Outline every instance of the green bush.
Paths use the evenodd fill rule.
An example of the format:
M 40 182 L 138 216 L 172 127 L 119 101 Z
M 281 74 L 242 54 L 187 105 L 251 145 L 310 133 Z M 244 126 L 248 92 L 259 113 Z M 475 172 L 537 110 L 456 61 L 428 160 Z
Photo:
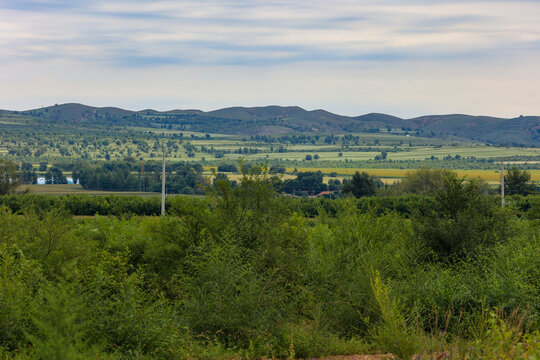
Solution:
M 444 187 L 436 193 L 434 206 L 423 214 L 418 212 L 413 218 L 413 222 L 417 236 L 424 241 L 426 246 L 432 250 L 433 257 L 442 261 L 454 261 L 473 253 L 481 247 L 493 245 L 498 242 L 505 241 L 517 231 L 512 211 L 507 209 L 501 209 L 490 196 L 485 195 L 482 184 L 474 180 L 468 181 L 458 178 L 453 174 L 444 178 Z

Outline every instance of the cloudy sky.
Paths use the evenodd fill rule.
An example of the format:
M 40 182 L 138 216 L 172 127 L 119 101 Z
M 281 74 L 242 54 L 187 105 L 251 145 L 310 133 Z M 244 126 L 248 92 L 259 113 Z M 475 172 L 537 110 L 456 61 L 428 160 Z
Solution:
M 200 0 L 173 1 L 151 0 L 0 0 L 0 108 L 20 110 L 58 103 L 77 102 L 98 106 L 118 106 L 131 109 L 154 108 L 158 110 L 196 108 L 208 110 L 229 106 L 298 105 L 308 109 L 322 108 L 342 114 L 355 115 L 371 112 L 383 112 L 405 117 L 436 113 L 465 113 L 501 116 L 540 115 L 540 1 L 364 0 Z

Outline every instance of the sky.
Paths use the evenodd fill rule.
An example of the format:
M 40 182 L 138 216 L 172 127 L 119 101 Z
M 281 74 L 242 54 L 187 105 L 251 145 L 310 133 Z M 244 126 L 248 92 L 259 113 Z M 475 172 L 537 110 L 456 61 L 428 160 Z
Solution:
M 198 0 L 194 1 L 142 0 L 0 0 L 0 109 L 22 110 L 70 102 L 78 102 L 95 106 L 116 106 L 134 110 L 151 108 L 159 110 L 184 109 L 212 110 L 232 106 L 297 105 L 310 110 L 321 108 L 344 115 L 359 115 L 377 111 L 407 118 L 429 114 L 463 113 L 507 117 L 523 115 L 540 115 L 540 0 L 519 1 L 387 0 Z

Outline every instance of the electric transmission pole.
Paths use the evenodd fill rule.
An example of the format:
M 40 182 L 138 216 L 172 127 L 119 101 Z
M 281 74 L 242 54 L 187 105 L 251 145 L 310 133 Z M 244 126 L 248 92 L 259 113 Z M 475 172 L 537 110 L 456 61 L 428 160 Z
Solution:
M 162 172 L 162 190 L 161 209 L 161 216 L 164 216 L 165 214 L 165 191 L 166 179 L 166 175 L 165 170 L 166 172 L 165 157 L 165 146 L 163 146 L 163 153 Z
M 143 160 L 141 157 L 141 161 L 140 178 L 140 191 L 141 193 L 145 191 L 144 176 L 144 169 Z
M 501 207 L 505 208 L 504 207 L 505 199 L 504 178 L 504 164 L 502 160 L 501 162 Z

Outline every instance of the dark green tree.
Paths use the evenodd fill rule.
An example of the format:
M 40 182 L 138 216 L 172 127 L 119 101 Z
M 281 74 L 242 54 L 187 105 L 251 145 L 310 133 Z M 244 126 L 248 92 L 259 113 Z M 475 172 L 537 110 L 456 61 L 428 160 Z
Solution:
M 52 167 L 45 175 L 45 183 L 48 184 L 67 184 L 67 180 L 65 176 L 61 170 L 55 167 Z
M 283 185 L 282 190 L 286 193 L 290 194 L 303 195 L 315 195 L 323 191 L 327 191 L 327 185 L 323 183 L 323 176 L 322 172 L 318 171 L 316 172 L 299 172 L 296 179 L 290 179 L 285 181 Z
M 344 181 L 342 191 L 342 193 L 348 195 L 352 195 L 357 198 L 365 196 L 373 196 L 377 194 L 377 189 L 382 187 L 383 183 L 377 177 L 367 174 L 369 173 L 356 171 L 351 180 L 347 181 Z
M 510 210 L 501 209 L 497 202 L 487 194 L 485 182 L 474 179 L 469 180 L 457 177 L 456 173 L 451 172 L 445 175 L 442 188 L 438 189 L 435 194 L 433 207 L 422 212 L 416 211 L 412 221 L 418 238 L 422 240 L 426 248 L 430 250 L 434 259 L 445 262 L 453 262 L 475 253 L 479 249 L 505 240 L 511 236 L 515 230 L 511 223 L 512 215 Z
M 36 184 L 37 182 L 37 175 L 31 163 L 22 163 L 21 170 L 21 183 L 24 184 Z
M 531 180 L 531 173 L 525 170 L 521 170 L 515 167 L 508 169 L 505 175 L 505 194 L 510 195 L 517 195 L 517 194 L 526 196 L 537 192 L 536 186 Z

